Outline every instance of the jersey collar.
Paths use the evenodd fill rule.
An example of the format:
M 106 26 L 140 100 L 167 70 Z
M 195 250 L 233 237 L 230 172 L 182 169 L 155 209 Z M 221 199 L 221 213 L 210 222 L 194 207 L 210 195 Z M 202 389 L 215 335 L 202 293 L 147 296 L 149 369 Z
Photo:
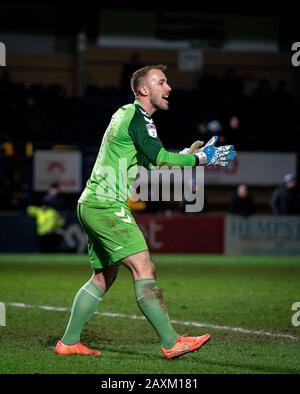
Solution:
M 146 116 L 151 119 L 151 117 L 145 110 L 142 106 L 140 102 L 136 99 L 134 102 L 134 104 L 140 111 L 144 116 Z

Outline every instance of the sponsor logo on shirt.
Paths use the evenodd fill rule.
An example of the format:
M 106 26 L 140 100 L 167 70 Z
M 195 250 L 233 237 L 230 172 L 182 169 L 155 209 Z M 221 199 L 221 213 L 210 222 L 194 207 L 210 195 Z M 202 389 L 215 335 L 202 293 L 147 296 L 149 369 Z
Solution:
M 148 131 L 149 136 L 154 137 L 152 138 L 157 138 L 157 131 L 155 126 L 152 122 L 152 124 L 146 124 L 146 127 Z

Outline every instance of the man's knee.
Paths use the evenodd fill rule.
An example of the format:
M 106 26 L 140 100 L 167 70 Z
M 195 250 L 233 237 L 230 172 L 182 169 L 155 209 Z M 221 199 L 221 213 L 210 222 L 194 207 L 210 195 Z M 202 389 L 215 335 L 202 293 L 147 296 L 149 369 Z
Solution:
M 93 283 L 101 289 L 101 290 L 106 291 L 109 289 L 115 280 L 117 276 L 117 268 L 116 270 L 112 270 L 109 272 L 104 271 L 106 270 L 94 270 L 93 279 L 92 278 Z
M 141 267 L 137 267 L 137 268 L 132 270 L 132 274 L 133 274 L 135 280 L 143 279 L 147 279 L 151 278 L 156 279 L 156 271 L 155 266 L 151 260 L 147 264 Z
M 156 271 L 154 263 L 152 262 L 148 253 L 140 253 L 135 255 L 127 257 L 127 258 L 122 261 L 122 264 L 126 266 L 131 272 L 135 280 L 147 278 L 155 278 L 156 276 Z
M 145 274 L 146 272 L 150 275 L 148 276 L 151 277 L 155 278 L 156 274 L 156 269 L 154 264 L 149 258 L 149 260 L 145 268 Z
M 92 278 L 92 282 L 100 289 L 104 291 L 107 291 L 107 286 L 105 278 L 103 274 L 103 272 L 99 272 L 95 273 L 95 271 Z

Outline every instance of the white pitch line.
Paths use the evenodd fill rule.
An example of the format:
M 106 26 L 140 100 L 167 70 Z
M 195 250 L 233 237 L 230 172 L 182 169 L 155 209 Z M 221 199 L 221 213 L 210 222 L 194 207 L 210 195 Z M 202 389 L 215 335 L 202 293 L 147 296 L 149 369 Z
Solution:
M 182 325 L 189 326 L 208 328 L 220 330 L 230 331 L 261 336 L 266 336 L 276 338 L 284 338 L 294 340 L 300 340 L 300 336 L 295 336 L 288 334 L 270 332 L 262 330 L 254 330 L 238 327 L 227 326 L 223 325 L 219 325 L 208 323 L 204 323 L 189 321 L 171 320 L 171 323 Z M 46 305 L 33 305 L 22 303 L 5 303 L 5 305 L 20 308 L 28 308 L 44 310 L 48 311 L 65 312 L 70 311 L 70 309 L 65 307 L 57 307 Z M 141 316 L 133 315 L 129 315 L 121 313 L 103 312 L 95 312 L 95 314 L 106 317 L 131 319 L 132 320 L 145 320 L 145 317 Z

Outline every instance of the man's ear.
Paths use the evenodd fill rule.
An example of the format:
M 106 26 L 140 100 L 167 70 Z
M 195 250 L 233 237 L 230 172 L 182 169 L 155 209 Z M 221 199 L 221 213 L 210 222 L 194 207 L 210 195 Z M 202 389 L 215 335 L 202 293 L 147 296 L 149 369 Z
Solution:
M 148 96 L 149 92 L 146 86 L 141 86 L 139 89 L 139 94 L 142 96 Z

